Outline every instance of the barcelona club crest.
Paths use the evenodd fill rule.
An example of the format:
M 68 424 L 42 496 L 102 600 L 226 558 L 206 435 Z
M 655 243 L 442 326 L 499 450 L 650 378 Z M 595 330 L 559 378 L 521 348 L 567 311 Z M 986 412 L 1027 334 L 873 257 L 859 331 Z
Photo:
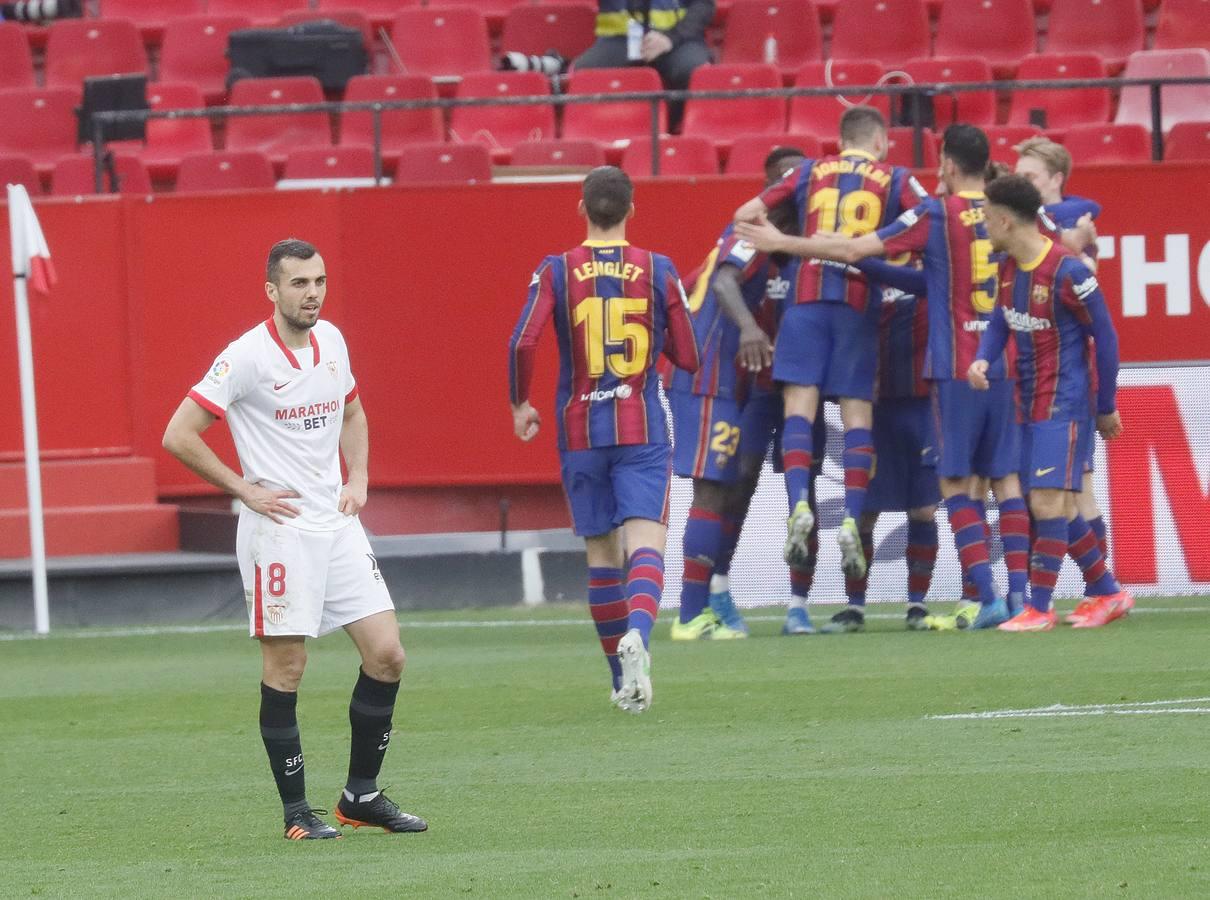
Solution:
M 1042 304 L 1048 302 L 1050 295 L 1050 288 L 1046 285 L 1034 285 L 1032 291 L 1032 301 L 1037 304 Z

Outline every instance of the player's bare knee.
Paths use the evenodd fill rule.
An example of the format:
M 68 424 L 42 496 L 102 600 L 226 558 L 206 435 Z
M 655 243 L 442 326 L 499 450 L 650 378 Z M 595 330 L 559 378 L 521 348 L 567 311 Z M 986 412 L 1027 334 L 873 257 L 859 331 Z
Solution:
M 372 660 L 364 661 L 376 671 L 368 674 L 380 681 L 393 682 L 400 680 L 406 666 L 406 653 L 402 645 L 397 642 L 392 646 L 388 644 L 375 652 Z
M 305 647 L 301 642 L 286 644 L 264 642 L 263 647 L 263 680 L 268 686 L 280 691 L 293 692 L 298 690 L 304 673 L 307 659 Z

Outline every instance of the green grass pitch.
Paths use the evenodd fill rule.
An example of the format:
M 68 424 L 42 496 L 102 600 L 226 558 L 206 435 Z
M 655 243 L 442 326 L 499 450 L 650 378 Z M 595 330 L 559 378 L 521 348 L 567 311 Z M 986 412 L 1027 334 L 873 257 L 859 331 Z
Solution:
M 1204 597 L 1145 601 L 1128 621 L 1097 631 L 1033 635 L 908 633 L 888 606 L 862 635 L 780 638 L 775 609 L 758 616 L 748 642 L 669 643 L 666 611 L 653 648 L 654 707 L 638 718 L 611 709 L 604 665 L 586 609 L 569 607 L 401 615 L 410 661 L 382 782 L 404 808 L 429 818 L 429 833 L 402 837 L 349 829 L 340 841 L 287 843 L 256 724 L 260 657 L 251 641 L 237 631 L 0 641 L 0 761 L 4 770 L 0 897 L 897 897 L 1189 897 L 1210 895 L 1210 808 L 1207 804 L 1209 714 L 1171 710 L 1210 708 L 1210 605 Z M 348 639 L 335 635 L 313 644 L 299 704 L 310 799 L 331 809 L 342 785 L 347 759 L 347 703 L 358 663 Z M 1018 718 L 936 719 L 928 716 L 1011 709 L 1180 700 L 1190 702 Z

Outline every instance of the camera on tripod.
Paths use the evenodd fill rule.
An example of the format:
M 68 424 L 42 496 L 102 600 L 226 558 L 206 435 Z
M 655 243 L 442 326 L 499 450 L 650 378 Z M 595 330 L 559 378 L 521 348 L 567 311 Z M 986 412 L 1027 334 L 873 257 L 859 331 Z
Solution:
M 552 49 L 543 54 L 527 54 L 514 51 L 502 53 L 500 66 L 503 71 L 517 71 L 521 72 L 534 71 L 550 76 L 558 75 L 566 70 L 568 62 L 562 55 Z

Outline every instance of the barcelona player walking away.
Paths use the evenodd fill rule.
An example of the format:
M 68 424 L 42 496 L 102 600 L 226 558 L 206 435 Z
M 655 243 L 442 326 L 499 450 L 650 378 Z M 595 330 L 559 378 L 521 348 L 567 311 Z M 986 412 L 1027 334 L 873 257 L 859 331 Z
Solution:
M 1038 231 L 1036 214 L 1042 200 L 1036 188 L 1022 176 L 1007 176 L 988 186 L 987 227 L 994 248 L 1009 255 L 1001 275 L 1000 299 L 967 376 L 973 389 L 987 390 L 989 363 L 1003 354 L 1010 332 L 1016 337 L 1019 403 L 1026 421 L 1020 467 L 1037 529 L 1031 561 L 1029 606 L 999 628 L 1006 631 L 1043 631 L 1052 629 L 1057 619 L 1050 602 L 1063 558 L 1069 549 L 1084 573 L 1097 615 L 1084 616 L 1074 627 L 1095 627 L 1106 623 L 1128 597 L 1108 568 L 1087 522 L 1079 514 L 1076 503 L 1091 434 L 1089 414 L 1095 410 L 1097 427 L 1106 440 L 1119 436 L 1122 427 L 1115 403 L 1118 363 L 1118 339 L 1095 277 L 1079 259 Z M 1093 391 L 1089 368 L 1096 366 L 1098 385 Z M 1096 361 L 1090 359 L 1088 337 L 1094 338 Z
M 587 220 L 587 239 L 578 247 L 544 259 L 533 274 L 527 299 L 510 341 L 510 385 L 514 432 L 524 442 L 537 435 L 542 419 L 529 400 L 537 343 L 546 324 L 554 319 L 560 363 L 555 405 L 562 479 L 576 534 L 585 538 L 588 565 L 590 610 L 612 674 L 611 702 L 635 715 L 648 709 L 652 700 L 649 641 L 662 596 L 671 453 L 668 430 L 660 399 L 656 361 L 663 350 L 679 368 L 693 373 L 698 367 L 698 352 L 680 278 L 668 257 L 632 246 L 625 240 L 626 224 L 634 212 L 632 182 L 619 168 L 607 166 L 594 169 L 584 180 L 580 211 Z
M 850 577 L 862 577 L 867 566 L 857 523 L 863 511 L 874 460 L 872 441 L 872 403 L 877 353 L 878 299 L 861 273 L 813 253 L 788 252 L 807 257 L 799 267 L 793 304 L 782 317 L 774 353 L 773 376 L 782 385 L 785 408 L 783 447 L 787 493 L 791 509 L 784 554 L 791 566 L 806 559 L 815 518 L 808 501 L 812 477 L 812 433 L 822 397 L 838 397 L 844 431 L 845 511 L 838 535 L 844 571 Z M 881 112 L 861 105 L 846 110 L 840 120 L 840 155 L 807 160 L 783 180 L 741 206 L 735 215 L 739 236 L 752 240 L 749 230 L 767 224 L 766 213 L 785 199 L 794 198 L 803 236 L 821 232 L 847 238 L 874 232 L 920 202 L 926 193 L 906 169 L 886 165 L 887 131 Z M 777 250 L 753 241 L 762 252 Z M 766 231 L 786 238 L 770 225 Z

